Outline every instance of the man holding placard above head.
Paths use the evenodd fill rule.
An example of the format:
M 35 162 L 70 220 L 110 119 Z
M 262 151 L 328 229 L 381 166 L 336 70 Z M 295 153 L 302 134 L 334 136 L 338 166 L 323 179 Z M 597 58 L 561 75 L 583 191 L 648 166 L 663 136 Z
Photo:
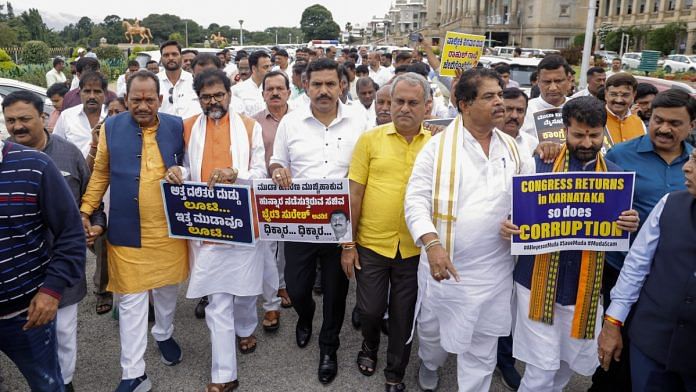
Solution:
M 541 96 L 529 100 L 527 111 L 523 125 L 520 131 L 528 133 L 540 142 L 551 141 L 562 143 L 564 139 L 563 132 L 563 124 L 561 118 L 561 109 L 567 100 L 566 96 L 571 87 L 569 79 L 572 69 L 564 58 L 559 55 L 553 54 L 544 57 L 538 65 L 538 85 L 540 89 Z
M 483 68 L 474 68 L 464 72 L 455 88 L 456 101 L 460 115 L 442 132 L 434 136 L 422 149 L 415 161 L 405 197 L 405 220 L 416 245 L 421 248 L 418 276 L 419 297 L 416 311 L 421 363 L 418 373 L 419 386 L 425 390 L 435 390 L 439 383 L 437 369 L 443 365 L 449 353 L 457 354 L 457 375 L 459 391 L 488 391 L 496 364 L 496 350 L 499 337 L 509 335 L 512 321 L 511 300 L 514 259 L 510 252 L 510 245 L 498 235 L 499 225 L 510 213 L 511 185 L 513 174 L 534 173 L 531 154 L 524 145 L 517 145 L 514 139 L 495 127 L 504 121 L 503 81 L 495 71 Z
M 257 243 L 253 247 L 193 240 L 189 242 L 191 261 L 191 274 L 187 295 L 190 299 L 208 296 L 209 304 L 206 309 L 205 318 L 211 333 L 212 353 L 212 383 L 207 385 L 206 392 L 219 392 L 235 389 L 239 384 L 237 379 L 235 335 L 243 337 L 239 340 L 242 353 L 255 346 L 255 338 L 252 334 L 257 325 L 256 298 L 262 292 L 263 254 L 269 243 Z M 190 118 L 184 122 L 185 153 L 183 166 L 170 168 L 165 178 L 169 183 L 180 184 L 185 180 L 196 182 L 207 182 L 211 188 L 216 184 L 233 184 L 239 179 L 262 178 L 267 177 L 261 127 L 254 120 L 229 111 L 231 82 L 222 70 L 214 69 L 204 71 L 195 78 L 193 85 L 204 113 Z
M 513 349 L 514 357 L 526 363 L 525 371 L 519 391 L 561 391 L 575 372 L 585 376 L 591 376 L 598 366 L 596 338 L 601 324 L 602 308 L 599 302 L 604 262 L 604 251 L 578 250 L 563 250 L 543 254 L 519 256 L 514 275 L 517 305 Z M 620 168 L 611 162 L 604 159 L 600 152 L 603 145 L 606 113 L 602 102 L 593 97 L 581 97 L 568 101 L 561 111 L 567 138 L 554 162 L 548 164 L 537 158 L 536 163 L 536 173 L 563 172 L 621 172 Z M 611 226 L 615 231 L 636 232 L 640 218 L 635 210 L 615 211 L 617 219 Z M 501 227 L 502 238 L 509 239 L 511 235 L 520 236 L 520 228 L 507 220 Z M 552 183 L 571 200 L 573 185 L 582 181 L 569 182 L 562 179 Z M 567 212 L 572 216 L 586 216 L 593 213 L 586 203 L 577 202 L 581 207 L 581 213 Z M 588 192 L 585 188 L 577 186 L 578 194 L 583 195 Z M 550 222 L 559 224 L 574 223 L 580 218 L 569 218 L 573 222 Z M 563 210 L 576 209 L 569 201 Z M 555 191 L 538 196 L 548 196 L 552 201 Z

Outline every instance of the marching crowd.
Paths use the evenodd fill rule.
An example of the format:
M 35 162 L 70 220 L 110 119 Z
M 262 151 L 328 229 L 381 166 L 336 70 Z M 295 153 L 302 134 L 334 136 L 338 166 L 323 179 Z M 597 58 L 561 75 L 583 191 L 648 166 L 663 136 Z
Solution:
M 588 89 L 575 92 L 573 70 L 561 55 L 546 55 L 533 76 L 532 98 L 516 86 L 506 63 L 460 71 L 453 77 L 438 75 L 439 60 L 426 40 L 414 53 L 381 54 L 358 49 L 299 49 L 293 63 L 284 49 L 218 55 L 185 51 L 173 40 L 160 45 L 162 72 L 155 61 L 144 69 L 132 61 L 112 92 L 95 58 L 83 57 L 75 64 L 77 81 L 72 89 L 61 79 L 47 90 L 57 110 L 44 120 L 42 99 L 32 93 L 14 92 L 3 99 L 2 108 L 10 138 L 1 142 L 0 179 L 0 348 L 18 367 L 32 391 L 73 391 L 76 351 L 98 348 L 77 347 L 77 306 L 87 293 L 85 266 L 87 248 L 97 256 L 94 283 L 98 314 L 113 312 L 119 319 L 122 376 L 116 392 L 152 390 L 145 363 L 149 317 L 155 319 L 151 332 L 165 366 L 176 366 L 184 357 L 173 328 L 179 286 L 187 286 L 186 297 L 198 301 L 196 317 L 204 318 L 210 331 L 212 361 L 207 392 L 226 392 L 238 389 L 237 348 L 244 355 L 256 349 L 257 299 L 263 301 L 262 329 L 272 332 L 279 327 L 281 307 L 292 307 L 299 317 L 294 332 L 299 349 L 310 344 L 316 307 L 313 290 L 323 292 L 317 381 L 330 385 L 339 370 L 337 358 L 350 278 L 357 281 L 357 304 L 350 317 L 364 338 L 353 365 L 366 377 L 383 368 L 386 392 L 407 390 L 404 379 L 413 340 L 418 339 L 418 387 L 424 390 L 488 391 L 496 367 L 507 387 L 522 391 L 562 391 L 574 373 L 592 377 L 592 391 L 696 391 L 696 153 L 687 141 L 696 125 L 696 100 L 676 88 L 661 92 L 620 71 L 609 76 L 601 66 L 588 69 Z M 239 180 L 268 178 L 285 188 L 295 179 L 347 178 L 350 182 L 351 216 L 338 224 L 352 224 L 352 241 L 336 243 L 259 242 L 253 247 L 169 238 L 160 182 L 232 184 Z M 634 209 L 615 211 L 617 228 L 631 233 L 632 247 L 628 253 L 572 250 L 520 257 L 511 256 L 510 237 L 520 231 L 509 219 L 514 174 L 635 171 Z M 533 114 L 537 111 L 560 108 L 566 140 L 561 144 L 539 140 Z M 457 356 L 457 385 L 440 385 L 438 371 L 450 353 Z M 386 334 L 386 359 L 377 358 L 383 330 Z M 515 359 L 525 363 L 523 376 L 515 369 Z M 435 125 L 434 119 L 452 119 L 448 126 Z

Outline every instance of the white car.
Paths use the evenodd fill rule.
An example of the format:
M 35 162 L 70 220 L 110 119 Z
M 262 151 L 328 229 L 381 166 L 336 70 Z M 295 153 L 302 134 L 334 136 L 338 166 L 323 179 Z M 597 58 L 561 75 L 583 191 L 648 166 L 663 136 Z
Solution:
M 640 65 L 642 56 L 642 53 L 638 52 L 628 52 L 624 53 L 621 59 L 622 63 L 622 69 L 625 70 L 637 69 Z
M 30 91 L 41 97 L 44 101 L 44 112 L 47 119 L 53 111 L 54 107 L 52 102 L 46 95 L 46 88 L 23 82 L 12 79 L 0 78 L 0 102 L 2 102 L 2 98 L 15 91 Z M 4 139 L 8 136 L 3 117 L 0 121 L 0 138 Z
M 663 67 L 664 71 L 668 73 L 675 72 L 696 72 L 696 56 L 692 55 L 691 56 L 683 55 L 669 55 L 665 61 Z

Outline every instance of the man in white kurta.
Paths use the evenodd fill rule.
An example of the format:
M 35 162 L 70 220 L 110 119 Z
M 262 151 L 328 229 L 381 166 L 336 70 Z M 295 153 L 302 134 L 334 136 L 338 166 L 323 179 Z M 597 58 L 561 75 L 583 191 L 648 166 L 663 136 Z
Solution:
M 438 385 L 437 369 L 443 365 L 449 353 L 457 354 L 459 391 L 488 391 L 495 366 L 498 336 L 509 336 L 511 325 L 511 307 L 513 259 L 509 246 L 499 235 L 499 225 L 510 213 L 512 175 L 534 172 L 532 157 L 524 145 L 518 146 L 513 139 L 496 128 L 502 121 L 505 114 L 502 97 L 503 82 L 493 70 L 477 68 L 465 72 L 456 88 L 457 104 L 460 114 L 443 133 L 434 136 L 421 152 L 416 160 L 405 197 L 405 216 L 408 227 L 417 245 L 422 247 L 419 269 L 419 300 L 417 309 L 420 367 L 418 375 L 420 388 L 435 390 Z
M 263 242 L 251 247 L 191 240 L 189 244 L 191 271 L 187 298 L 199 298 L 207 295 L 210 300 L 204 315 L 211 334 L 212 352 L 211 384 L 207 385 L 206 392 L 233 390 L 238 384 L 237 378 L 235 336 L 250 337 L 257 325 L 256 298 L 262 292 L 263 258 L 268 246 Z M 261 127 L 255 121 L 227 111 L 229 106 L 230 82 L 223 71 L 215 69 L 202 72 L 197 78 L 194 87 L 200 99 L 203 114 L 189 118 L 184 123 L 184 136 L 186 144 L 183 169 L 166 179 L 174 184 L 189 179 L 194 182 L 223 183 L 233 183 L 239 179 L 263 178 L 267 176 Z
M 571 72 L 571 68 L 563 57 L 559 55 L 548 55 L 538 64 L 538 85 L 540 89 L 541 96 L 529 100 L 526 114 L 524 122 L 520 132 L 527 133 L 533 138 L 538 141 L 532 148 L 536 148 L 539 139 L 534 115 L 545 110 L 556 109 L 560 111 L 567 100 L 566 96 L 571 87 L 570 78 L 572 77 Z

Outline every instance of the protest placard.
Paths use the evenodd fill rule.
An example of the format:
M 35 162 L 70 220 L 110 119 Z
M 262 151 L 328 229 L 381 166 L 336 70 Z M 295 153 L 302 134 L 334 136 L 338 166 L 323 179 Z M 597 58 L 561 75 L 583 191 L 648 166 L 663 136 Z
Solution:
M 459 68 L 466 70 L 477 66 L 482 53 L 485 42 L 485 37 L 481 35 L 474 35 L 447 31 L 446 36 L 441 54 L 442 54 L 440 69 L 440 75 L 445 76 L 455 76 L 455 70 Z
M 561 144 L 565 142 L 566 137 L 564 127 L 562 116 L 562 108 L 550 108 L 533 113 L 534 122 L 539 140 L 539 142 L 552 142 Z
M 170 237 L 215 242 L 232 243 L 242 245 L 254 245 L 255 241 L 251 204 L 250 186 L 219 184 L 210 189 L 205 183 L 187 182 L 181 185 L 173 185 L 163 181 L 161 186 Z
M 513 236 L 511 251 L 512 255 L 532 255 L 564 250 L 626 251 L 629 247 L 629 233 L 618 228 L 616 222 L 621 213 L 632 208 L 632 203 L 635 173 L 613 172 L 569 172 L 567 173 L 545 173 L 513 177 L 512 222 L 519 227 L 521 234 Z
M 259 223 L 259 229 L 260 239 L 265 240 L 292 241 L 326 243 L 348 242 L 352 241 L 352 231 L 350 219 L 349 185 L 347 179 L 329 179 L 317 180 L 293 179 L 290 189 L 283 189 L 274 184 L 271 180 L 254 180 L 253 184 L 255 201 Z

